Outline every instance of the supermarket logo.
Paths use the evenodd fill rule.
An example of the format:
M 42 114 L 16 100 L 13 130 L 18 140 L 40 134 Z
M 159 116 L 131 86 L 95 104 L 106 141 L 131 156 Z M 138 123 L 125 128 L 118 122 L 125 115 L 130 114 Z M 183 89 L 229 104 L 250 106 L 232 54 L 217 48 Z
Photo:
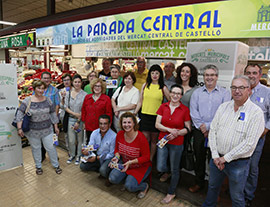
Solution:
M 14 83 L 15 79 L 7 76 L 0 76 L 0 84 L 1 86 L 8 85 L 14 85 Z
M 257 23 L 252 24 L 251 27 L 251 31 L 257 31 L 266 30 L 270 30 L 270 5 L 268 6 L 264 6 L 263 4 L 259 10 L 258 9 L 257 18 Z
M 206 49 L 205 51 L 197 53 L 192 54 L 191 57 L 191 62 L 199 62 L 216 63 L 228 63 L 230 58 L 230 56 L 224 53 L 218 52 L 217 52 L 213 49 Z

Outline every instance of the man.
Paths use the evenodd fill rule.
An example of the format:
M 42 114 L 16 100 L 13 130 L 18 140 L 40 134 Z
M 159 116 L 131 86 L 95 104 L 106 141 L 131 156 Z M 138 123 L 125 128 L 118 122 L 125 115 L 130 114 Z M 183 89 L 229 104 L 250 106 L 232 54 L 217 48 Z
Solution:
M 268 131 L 270 128 L 270 89 L 260 83 L 260 79 L 262 75 L 262 70 L 260 66 L 256 64 L 250 64 L 252 65 L 248 65 L 245 69 L 245 73 L 249 78 L 251 83 L 252 95 L 250 96 L 250 100 L 255 104 L 261 108 L 264 114 L 265 124 L 265 128 L 263 133 L 260 138 L 253 154 L 251 157 L 250 168 L 249 173 L 245 187 L 244 194 L 245 192 L 246 207 L 252 206 L 251 205 L 251 201 L 253 200 L 255 191 L 256 190 L 258 178 L 259 170 L 258 166 L 259 162 L 262 152 L 265 140 L 265 136 Z
M 101 115 L 99 118 L 99 128 L 93 131 L 90 137 L 90 140 L 88 145 L 94 145 L 98 144 L 99 148 L 96 153 L 96 156 L 91 157 L 89 158 L 87 163 L 85 163 L 81 162 L 80 166 L 81 170 L 86 171 L 94 171 L 99 170 L 101 176 L 107 178 L 110 171 L 110 169 L 108 165 L 110 161 L 114 156 L 116 133 L 111 130 L 110 127 L 111 125 L 110 116 L 106 115 Z M 88 155 L 87 151 L 83 150 L 82 152 L 84 155 Z
M 98 77 L 105 81 L 106 80 L 110 77 L 111 77 L 110 68 L 111 64 L 111 60 L 107 58 L 105 58 L 102 60 L 102 64 L 103 70 L 99 72 Z
M 137 60 L 137 70 L 135 71 L 136 83 L 134 85 L 140 92 L 142 87 L 142 86 L 146 81 L 146 80 L 148 73 L 148 69 L 146 69 L 146 62 L 144 57 L 138 57 Z
M 57 115 L 58 116 L 60 105 L 60 101 L 58 89 L 57 89 L 51 85 L 51 73 L 47 71 L 46 71 L 41 74 L 41 81 L 43 81 L 45 83 L 46 87 L 44 92 L 44 96 L 48 97 L 51 100 L 55 107 L 55 111 Z M 41 147 L 42 153 L 42 160 L 43 162 L 46 157 L 45 155 L 46 153 L 46 151 L 42 143 L 42 149 Z
M 249 97 L 251 91 L 250 86 L 250 81 L 248 77 L 242 75 L 234 77 L 232 81 L 231 89 L 233 100 L 222 104 L 218 109 L 214 118 L 211 124 L 209 136 L 209 143 L 212 155 L 209 167 L 210 169 L 210 175 L 207 196 L 203 206 L 216 206 L 220 189 L 226 175 L 227 177 L 228 175 L 230 192 L 233 207 L 245 207 L 244 189 L 249 168 L 250 158 L 255 148 L 258 141 L 264 130 L 264 116 L 262 111 L 256 104 L 252 103 Z
M 195 156 L 195 185 L 190 187 L 189 191 L 194 193 L 198 191 L 204 187 L 205 181 L 205 174 L 206 164 L 205 166 L 206 158 L 207 146 L 208 138 L 208 134 L 211 122 L 213 119 L 217 109 L 223 103 L 230 100 L 231 97 L 229 91 L 224 88 L 217 85 L 218 75 L 218 68 L 214 65 L 206 65 L 203 69 L 204 86 L 195 90 L 191 97 L 190 104 L 190 112 L 193 123 L 195 127 L 193 131 L 194 140 L 193 144 Z
M 175 78 L 173 74 L 173 73 L 175 70 L 175 65 L 171 62 L 167 62 L 164 68 L 165 75 L 164 80 L 165 85 L 168 87 L 169 91 L 170 90 L 172 85 L 173 85 L 177 82 L 175 82 Z

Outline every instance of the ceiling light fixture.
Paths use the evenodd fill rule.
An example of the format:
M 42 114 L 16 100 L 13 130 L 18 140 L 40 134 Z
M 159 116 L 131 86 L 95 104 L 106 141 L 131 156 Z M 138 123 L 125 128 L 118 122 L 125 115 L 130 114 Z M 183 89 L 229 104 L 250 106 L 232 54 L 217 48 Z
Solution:
M 16 23 L 4 21 L 0 21 L 0 24 L 9 25 L 13 26 L 18 24 Z

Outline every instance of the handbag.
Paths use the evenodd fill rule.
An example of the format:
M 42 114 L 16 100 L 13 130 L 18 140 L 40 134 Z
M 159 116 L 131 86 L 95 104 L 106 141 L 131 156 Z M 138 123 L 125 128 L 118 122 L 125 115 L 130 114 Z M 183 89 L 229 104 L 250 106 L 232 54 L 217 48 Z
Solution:
M 192 137 L 190 131 L 184 138 L 184 149 L 182 154 L 181 163 L 181 168 L 183 168 L 189 171 L 195 170 L 194 169 L 195 165 L 194 156 L 194 151 L 191 142 Z
M 27 132 L 30 131 L 30 125 L 31 113 L 29 111 L 31 103 L 31 98 L 30 96 L 30 100 L 25 111 L 22 123 L 22 130 L 23 132 Z M 16 118 L 13 120 L 12 125 L 17 128 L 17 122 L 15 120 Z M 15 114 L 15 118 L 17 116 L 18 109 L 17 109 Z
M 66 134 L 68 132 L 68 128 L 69 114 L 66 110 L 64 115 L 63 122 L 63 130 Z M 70 96 L 71 94 L 69 89 L 68 107 L 69 109 L 70 100 Z

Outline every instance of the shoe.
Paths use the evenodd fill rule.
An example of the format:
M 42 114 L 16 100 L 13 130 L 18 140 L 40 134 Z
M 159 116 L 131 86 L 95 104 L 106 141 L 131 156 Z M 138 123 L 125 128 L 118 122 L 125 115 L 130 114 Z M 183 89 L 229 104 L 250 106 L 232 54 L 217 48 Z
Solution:
M 58 166 L 59 167 L 55 168 L 55 171 L 57 174 L 61 174 L 62 173 L 62 169 Z
M 160 178 L 160 182 L 166 182 L 171 176 L 171 174 L 169 173 L 164 173 Z
M 42 168 L 36 168 L 36 174 L 38 175 L 42 175 L 43 173 L 43 172 Z
M 246 199 L 245 200 L 245 207 L 251 207 L 252 200 Z
M 75 157 L 70 156 L 68 160 L 67 159 L 67 164 L 71 164 L 72 162 Z
M 110 179 L 106 179 L 105 184 L 106 187 L 109 187 L 113 184 L 108 180 Z
M 140 192 L 137 196 L 138 199 L 141 199 L 145 197 L 149 189 L 149 187 L 148 183 L 146 183 L 147 185 L 145 190 Z
M 200 189 L 201 191 L 201 187 L 199 185 L 195 185 L 191 187 L 188 189 L 188 190 L 193 193 L 195 193 L 199 191 Z
M 78 165 L 80 164 L 80 158 L 78 158 L 80 157 L 76 158 L 75 163 L 73 164 Z
M 175 197 L 175 195 L 167 194 L 165 198 L 163 200 L 162 199 L 160 203 L 163 204 L 169 204 Z

